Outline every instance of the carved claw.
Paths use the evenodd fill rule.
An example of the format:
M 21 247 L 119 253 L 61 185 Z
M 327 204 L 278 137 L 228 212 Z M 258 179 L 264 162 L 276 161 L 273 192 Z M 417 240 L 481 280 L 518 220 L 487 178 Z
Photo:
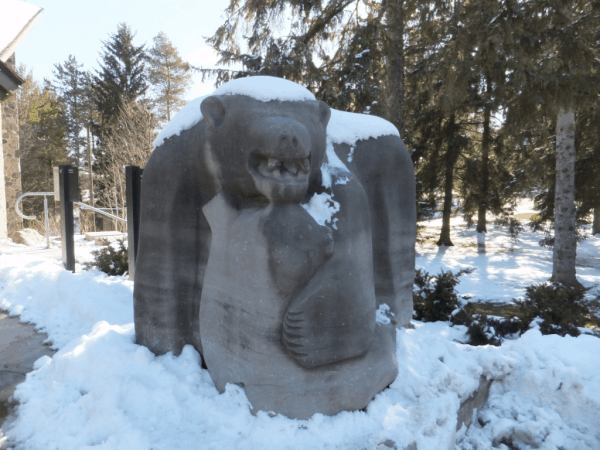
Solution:
M 374 311 L 359 305 L 354 308 L 350 298 L 357 293 L 348 289 L 352 284 L 349 275 L 343 276 L 337 270 L 328 274 L 318 273 L 304 290 L 291 301 L 283 320 L 282 335 L 283 344 L 298 363 L 307 368 L 313 368 L 364 355 L 370 348 L 375 325 Z M 373 295 L 373 307 L 376 301 Z M 368 298 L 368 293 L 363 297 Z M 326 276 L 325 280 L 320 276 Z
M 282 339 L 284 344 L 293 356 L 300 359 L 305 357 L 308 355 L 303 352 L 304 346 L 302 342 L 303 338 L 302 330 L 304 329 L 303 325 L 304 321 L 302 312 L 294 312 L 288 311 L 284 319 Z

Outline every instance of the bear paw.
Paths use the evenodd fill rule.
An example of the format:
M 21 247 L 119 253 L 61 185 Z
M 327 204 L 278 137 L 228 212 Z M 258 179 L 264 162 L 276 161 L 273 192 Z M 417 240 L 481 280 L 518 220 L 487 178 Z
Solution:
M 368 310 L 353 310 L 344 305 L 340 293 L 331 291 L 327 293 L 321 292 L 297 302 L 292 302 L 283 319 L 282 340 L 284 345 L 292 356 L 304 367 L 313 368 L 363 355 L 368 351 L 371 345 L 375 321 Z

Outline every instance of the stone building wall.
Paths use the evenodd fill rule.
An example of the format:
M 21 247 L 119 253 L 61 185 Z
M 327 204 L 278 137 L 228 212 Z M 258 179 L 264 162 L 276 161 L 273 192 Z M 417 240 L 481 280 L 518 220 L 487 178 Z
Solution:
M 4 175 L 7 219 L 8 233 L 19 230 L 23 228 L 23 219 L 15 213 L 14 205 L 17 198 L 22 192 L 19 149 L 18 108 L 16 92 L 0 103 L 2 110 L 2 147 L 4 167 Z M 6 63 L 14 69 L 15 65 L 15 58 L 14 54 Z

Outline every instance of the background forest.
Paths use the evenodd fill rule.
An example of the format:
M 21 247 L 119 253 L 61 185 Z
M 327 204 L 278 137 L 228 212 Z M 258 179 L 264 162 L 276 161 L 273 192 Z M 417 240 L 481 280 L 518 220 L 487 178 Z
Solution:
M 432 0 L 231 0 L 223 23 L 208 41 L 219 53 L 221 69 L 201 69 L 187 65 L 163 33 L 155 37 L 151 46 L 133 44 L 135 33 L 122 23 L 103 45 L 99 70 L 92 73 L 83 70 L 74 56 L 56 66 L 55 76 L 40 87 L 22 67 L 27 82 L 20 95 L 23 192 L 51 190 L 51 166 L 68 161 L 80 167 L 82 188 L 89 192 L 86 201 L 124 215 L 124 165 L 144 165 L 152 150 L 151 142 L 158 131 L 183 104 L 192 71 L 200 71 L 217 86 L 231 79 L 255 75 L 280 76 L 302 84 L 335 109 L 382 116 L 398 127 L 415 164 L 419 221 L 440 213 L 444 220 L 437 245 L 453 245 L 450 235 L 450 216 L 459 213 L 482 234 L 492 216 L 514 234 L 523 226 L 512 215 L 517 198 L 534 197 L 537 212 L 527 225 L 545 232 L 540 245 L 554 245 L 556 236 L 558 258 L 573 266 L 572 274 L 554 274 L 553 279 L 573 285 L 577 225 L 592 223 L 592 234 L 600 232 L 600 5 L 588 0 Z

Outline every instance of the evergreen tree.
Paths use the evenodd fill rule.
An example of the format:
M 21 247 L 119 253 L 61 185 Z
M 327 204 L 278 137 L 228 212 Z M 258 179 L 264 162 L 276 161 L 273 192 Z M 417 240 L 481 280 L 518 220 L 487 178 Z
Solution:
M 504 0 L 479 0 L 464 3 L 461 21 L 467 24 L 467 41 L 471 43 L 474 69 L 477 73 L 478 82 L 476 99 L 474 104 L 477 127 L 474 131 L 474 135 L 480 135 L 478 149 L 467 162 L 463 189 L 464 209 L 469 223 L 473 213 L 477 213 L 477 232 L 487 232 L 487 212 L 491 211 L 495 215 L 503 215 L 508 212 L 505 206 L 510 203 L 510 196 L 514 191 L 514 177 L 511 172 L 510 149 L 503 145 L 503 133 L 499 130 L 493 130 L 492 117 L 497 114 L 505 99 L 506 92 L 505 83 L 507 68 L 507 58 L 506 43 L 510 41 L 511 19 L 502 14 Z
M 148 78 L 154 95 L 153 99 L 158 115 L 158 119 L 163 123 L 171 120 L 172 114 L 185 105 L 184 95 L 189 87 L 191 80 L 191 73 L 189 64 L 182 60 L 177 50 L 162 31 L 153 39 L 154 45 L 148 52 Z
M 578 113 L 576 128 L 576 137 L 578 157 L 575 171 L 576 193 L 576 199 L 579 205 L 577 213 L 579 221 L 584 221 L 589 214 L 593 212 L 592 235 L 600 234 L 600 126 L 600 106 L 592 105 Z
M 93 207 L 95 204 L 94 185 L 93 156 L 95 153 L 95 145 L 100 128 L 99 122 L 100 118 L 99 112 L 94 101 L 95 97 L 93 77 L 89 72 L 85 72 L 85 76 L 83 82 L 83 92 L 84 100 L 83 117 L 86 134 L 86 147 L 88 179 L 89 199 L 89 204 Z
M 148 87 L 144 70 L 146 57 L 143 45 L 137 47 L 132 43 L 135 35 L 125 23 L 118 24 L 117 32 L 111 36 L 107 41 L 103 41 L 103 51 L 100 63 L 101 69 L 94 78 L 94 92 L 95 102 L 99 111 L 101 127 L 100 132 L 101 136 L 110 132 L 111 127 L 115 125 L 124 102 L 134 101 L 143 96 Z
M 453 245 L 450 235 L 454 191 L 457 187 L 458 166 L 464 164 L 467 151 L 473 144 L 469 131 L 471 126 L 471 113 L 476 105 L 477 97 L 477 73 L 474 69 L 473 54 L 468 38 L 468 23 L 463 22 L 461 4 L 437 3 L 421 4 L 418 20 L 412 23 L 407 52 L 407 92 L 412 93 L 406 97 L 410 121 L 407 125 L 410 144 L 415 150 L 412 154 L 421 188 L 419 192 L 429 198 L 428 205 L 442 197 L 442 227 L 437 245 Z
M 125 178 L 125 166 L 130 165 L 145 166 L 153 149 L 152 143 L 156 136 L 157 121 L 148 104 L 137 102 L 128 102 L 123 105 L 119 115 L 118 121 L 111 134 L 106 137 L 102 144 L 105 164 L 101 167 L 100 177 L 101 183 L 97 183 L 102 189 L 98 191 L 98 200 L 102 205 L 112 208 L 115 214 L 125 218 L 126 197 Z
M 66 114 L 58 97 L 47 82 L 43 88 L 34 79 L 31 71 L 27 72 L 25 66 L 19 67 L 19 72 L 25 81 L 18 93 L 18 106 L 20 157 L 23 192 L 48 192 L 53 191 L 53 167 L 71 162 L 67 154 L 67 138 L 68 126 Z M 38 215 L 43 211 L 43 201 L 41 197 L 36 197 L 27 203 L 28 207 L 33 214 Z
M 62 64 L 56 64 L 54 75 L 55 80 L 53 84 L 60 94 L 59 99 L 64 106 L 67 120 L 68 140 L 68 147 L 74 156 L 76 167 L 82 168 L 85 158 L 81 151 L 84 146 L 84 139 L 81 135 L 82 131 L 86 128 L 86 120 L 85 116 L 86 104 L 86 78 L 87 73 L 80 68 L 84 65 L 78 64 L 75 56 L 69 55 L 69 59 Z
M 403 131 L 404 73 L 403 41 L 405 20 L 414 12 L 416 0 L 385 0 L 379 1 L 357 0 L 300 1 L 296 0 L 250 1 L 231 0 L 225 22 L 208 41 L 221 55 L 220 63 L 225 65 L 241 63 L 243 70 L 203 70 L 204 76 L 216 76 L 216 85 L 234 78 L 252 75 L 270 75 L 288 79 L 305 85 L 319 98 L 335 108 L 350 111 L 376 114 L 385 117 Z M 274 29 L 273 24 L 281 25 Z
M 567 285 L 576 285 L 575 268 L 576 249 L 574 168 L 575 164 L 575 123 L 576 111 L 596 102 L 600 93 L 599 49 L 600 25 L 600 11 L 594 1 L 586 0 L 549 0 L 545 2 L 527 2 L 517 5 L 507 2 L 507 13 L 520 18 L 520 28 L 513 27 L 514 42 L 511 48 L 509 84 L 516 95 L 508 105 L 509 121 L 518 122 L 524 127 L 543 116 L 556 123 L 556 160 L 554 199 L 554 251 L 552 280 Z

